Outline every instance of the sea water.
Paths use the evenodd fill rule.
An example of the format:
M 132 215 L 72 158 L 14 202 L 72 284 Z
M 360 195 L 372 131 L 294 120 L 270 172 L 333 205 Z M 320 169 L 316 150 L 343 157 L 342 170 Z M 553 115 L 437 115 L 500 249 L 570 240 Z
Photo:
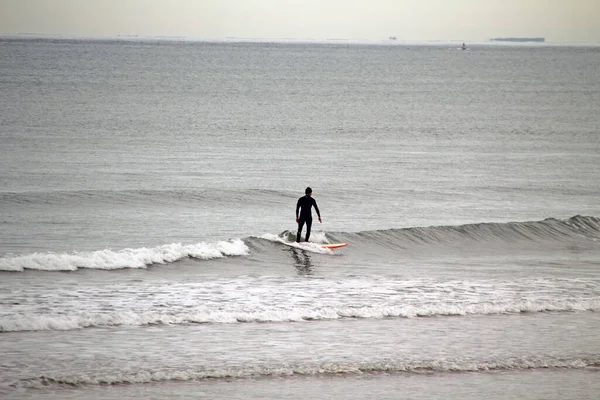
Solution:
M 4 398 L 111 399 L 211 398 L 494 399 L 596 399 L 600 390 L 600 315 L 600 115 L 600 52 L 597 47 L 480 45 L 461 52 L 452 45 L 394 45 L 3 38 L 0 44 L 0 393 Z M 310 185 L 324 221 L 313 221 L 312 242 L 347 242 L 350 246 L 330 252 L 316 245 L 289 246 L 296 233 L 295 204 Z

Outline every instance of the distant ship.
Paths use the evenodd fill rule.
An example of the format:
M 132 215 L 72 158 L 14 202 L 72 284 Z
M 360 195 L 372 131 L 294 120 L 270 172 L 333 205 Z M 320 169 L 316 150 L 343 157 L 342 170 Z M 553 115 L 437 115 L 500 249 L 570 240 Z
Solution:
M 514 37 L 509 37 L 507 38 L 493 38 L 489 40 L 493 41 L 497 41 L 514 42 L 545 42 L 545 38 L 541 37 L 525 38 Z

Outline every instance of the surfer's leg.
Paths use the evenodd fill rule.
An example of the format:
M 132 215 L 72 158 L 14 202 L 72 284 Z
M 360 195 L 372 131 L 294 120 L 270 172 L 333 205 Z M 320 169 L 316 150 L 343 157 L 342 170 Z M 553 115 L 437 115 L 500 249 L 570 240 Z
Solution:
M 306 225 L 307 229 L 306 234 L 305 241 L 309 242 L 309 239 L 311 232 L 312 219 L 307 219 L 306 221 Z
M 302 218 L 300 218 L 298 224 L 298 228 L 297 233 L 296 242 L 300 242 L 301 234 L 303 227 L 303 226 L 305 222 Z

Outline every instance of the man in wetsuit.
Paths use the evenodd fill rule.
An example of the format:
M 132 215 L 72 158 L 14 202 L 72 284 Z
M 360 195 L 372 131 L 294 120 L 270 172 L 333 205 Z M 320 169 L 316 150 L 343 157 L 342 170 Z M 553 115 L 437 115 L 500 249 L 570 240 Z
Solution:
M 322 223 L 319 209 L 316 202 L 312 197 L 312 190 L 309 186 L 305 190 L 305 196 L 299 198 L 297 203 L 296 210 L 296 221 L 298 224 L 298 228 L 296 242 L 300 242 L 301 232 L 305 223 L 307 228 L 306 234 L 305 241 L 309 242 L 310 232 L 311 234 L 312 216 L 311 209 L 313 205 L 317 213 L 319 222 Z M 300 208 L 301 210 L 299 214 Z

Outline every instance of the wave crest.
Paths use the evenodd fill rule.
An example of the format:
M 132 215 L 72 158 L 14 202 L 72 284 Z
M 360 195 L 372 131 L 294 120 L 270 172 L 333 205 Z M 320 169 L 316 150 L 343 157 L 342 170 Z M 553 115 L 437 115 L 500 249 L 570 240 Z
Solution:
M 408 247 L 416 245 L 433 245 L 450 246 L 464 243 L 483 242 L 523 243 L 568 242 L 587 240 L 597 241 L 600 237 L 600 218 L 588 216 L 582 216 L 578 215 L 565 220 L 550 218 L 540 221 L 497 223 L 480 223 L 449 226 L 416 227 L 408 228 L 357 232 L 358 241 L 379 242 L 388 246 L 393 245 Z
M 206 379 L 220 379 L 265 377 L 302 376 L 313 375 L 377 373 L 381 372 L 392 373 L 427 373 L 507 371 L 554 368 L 571 369 L 578 369 L 600 365 L 600 360 L 598 356 L 563 358 L 558 358 L 550 356 L 532 356 L 530 357 L 516 357 L 486 361 L 466 359 L 446 360 L 427 360 L 405 361 L 388 360 L 360 363 L 343 362 L 337 363 L 320 363 L 301 365 L 263 365 L 215 369 L 142 371 L 135 373 L 118 373 L 102 376 L 90 376 L 86 375 L 70 376 L 43 376 L 21 381 L 20 385 L 27 387 L 46 387 L 52 385 L 82 386 L 101 385 L 138 384 L 169 381 L 186 381 Z
M 458 249 L 466 245 L 483 250 L 497 246 L 529 246 L 533 243 L 537 249 L 546 247 L 554 249 L 556 244 L 571 246 L 595 246 L 600 238 L 600 218 L 578 215 L 565 220 L 550 218 L 540 221 L 499 223 L 481 223 L 447 226 L 418 227 L 356 232 L 358 233 L 315 231 L 311 238 L 314 243 L 351 242 L 350 249 L 376 245 L 388 248 L 435 247 L 442 249 Z M 50 252 L 0 258 L 0 271 L 22 271 L 26 269 L 53 271 L 72 271 L 82 268 L 110 270 L 128 268 L 143 268 L 152 264 L 162 264 L 176 261 L 186 257 L 205 259 L 248 255 L 250 251 L 246 243 L 253 244 L 258 241 L 277 242 L 294 246 L 295 231 L 285 231 L 279 234 L 267 234 L 240 239 L 210 243 L 201 242 L 196 244 L 184 245 L 176 243 L 150 248 L 125 249 L 116 251 L 106 250 L 87 252 L 59 253 Z M 315 244 L 310 250 L 315 252 L 330 253 Z M 270 251 L 259 246 L 258 251 Z
M 36 315 L 19 315 L 7 316 L 0 319 L 0 332 L 59 330 L 72 330 L 96 327 L 157 325 L 186 324 L 224 324 L 247 323 L 286 322 L 329 320 L 356 318 L 364 319 L 405 318 L 444 316 L 487 315 L 547 312 L 573 312 L 600 311 L 600 299 L 592 298 L 591 299 L 534 301 L 527 300 L 502 303 L 485 303 L 458 305 L 454 304 L 437 304 L 418 306 L 411 305 L 403 306 L 326 307 L 318 308 L 276 309 L 251 312 L 218 311 L 207 309 L 200 309 L 189 312 L 123 312 L 107 314 Z
M 201 242 L 196 244 L 184 245 L 176 243 L 150 248 L 126 249 L 115 251 L 109 249 L 89 252 L 60 253 L 35 253 L 21 256 L 0 258 L 0 271 L 22 271 L 26 269 L 53 271 L 73 271 L 82 268 L 110 270 L 128 268 L 144 268 L 152 264 L 163 264 L 189 257 L 207 260 L 221 257 L 247 255 L 249 250 L 242 240 L 235 240 L 210 243 Z

